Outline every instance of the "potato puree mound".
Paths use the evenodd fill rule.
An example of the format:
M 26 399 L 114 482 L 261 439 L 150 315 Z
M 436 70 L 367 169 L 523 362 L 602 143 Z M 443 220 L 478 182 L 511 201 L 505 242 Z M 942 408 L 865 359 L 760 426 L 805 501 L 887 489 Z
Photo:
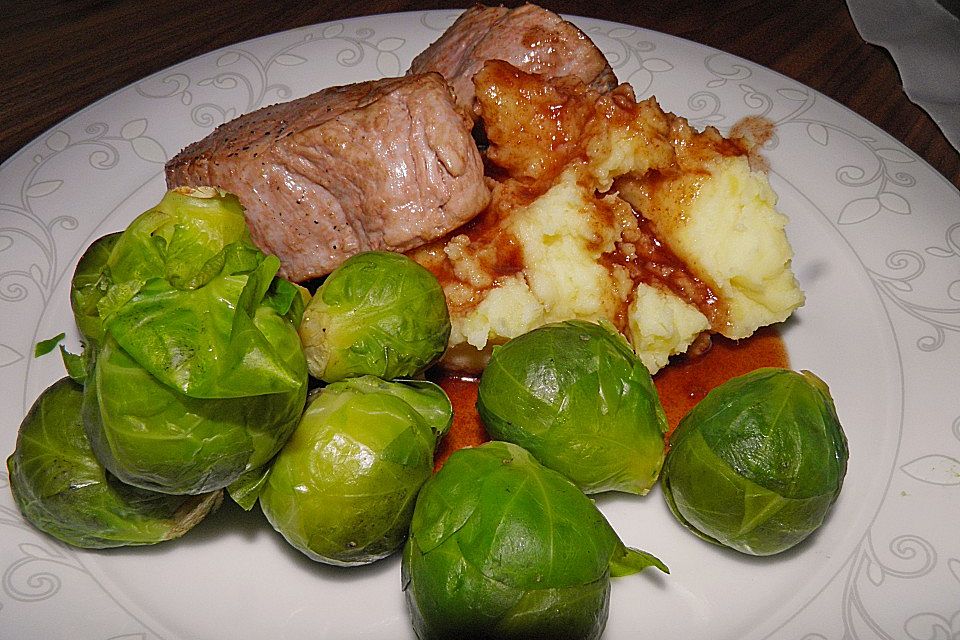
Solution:
M 478 218 L 449 236 L 410 253 L 441 280 L 451 313 L 452 331 L 444 365 L 455 370 L 480 371 L 493 346 L 546 323 L 566 319 L 609 320 L 622 331 L 651 373 L 657 371 L 674 355 L 683 353 L 703 334 L 718 333 L 733 338 L 745 338 L 761 326 L 782 321 L 804 301 L 790 267 L 792 255 L 784 230 L 786 218 L 775 209 L 776 197 L 764 173 L 750 169 L 750 143 L 725 138 L 712 128 L 698 133 L 683 119 L 663 111 L 653 98 L 638 102 L 627 84 L 601 95 L 572 78 L 550 79 L 520 71 L 505 62 L 491 61 L 474 78 L 480 112 L 490 145 L 486 152 L 493 197 L 490 205 Z
M 548 322 L 577 318 L 590 319 L 613 318 L 633 285 L 624 269 L 610 269 L 601 263 L 602 256 L 614 252 L 619 235 L 617 225 L 607 224 L 608 214 L 604 200 L 599 199 L 577 182 L 578 170 L 574 167 L 542 195 L 525 206 L 516 208 L 502 222 L 504 229 L 512 234 L 521 250 L 524 267 L 522 271 L 499 279 L 482 297 L 475 307 L 457 315 L 451 345 L 466 342 L 482 350 L 491 339 L 496 341 L 515 336 Z M 462 255 L 472 250 L 467 236 L 458 236 L 452 244 L 458 250 L 446 252 L 453 263 L 468 262 Z M 501 190 L 496 197 L 505 197 Z

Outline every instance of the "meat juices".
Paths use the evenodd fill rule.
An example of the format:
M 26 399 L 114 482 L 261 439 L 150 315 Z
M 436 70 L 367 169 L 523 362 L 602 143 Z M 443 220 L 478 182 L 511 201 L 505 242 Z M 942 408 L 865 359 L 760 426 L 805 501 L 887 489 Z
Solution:
M 449 88 L 439 74 L 428 73 L 329 88 L 293 101 L 266 107 L 221 125 L 207 137 L 188 146 L 166 164 L 167 187 L 214 185 L 236 194 L 244 207 L 253 240 L 262 250 L 280 257 L 282 276 L 297 283 L 327 274 L 350 256 L 366 250 L 405 251 L 439 237 L 471 219 L 486 206 L 491 195 L 484 181 L 482 158 L 470 134 L 472 123 L 457 106 Z
M 603 54 L 589 38 L 574 25 L 552 12 L 531 4 L 526 4 L 514 9 L 476 5 L 466 11 L 432 44 L 414 59 L 408 73 L 439 72 L 453 88 L 459 104 L 469 110 L 475 118 L 473 77 L 488 60 L 503 60 L 523 71 L 551 77 L 574 76 L 593 89 L 604 93 L 617 86 L 617 79 Z

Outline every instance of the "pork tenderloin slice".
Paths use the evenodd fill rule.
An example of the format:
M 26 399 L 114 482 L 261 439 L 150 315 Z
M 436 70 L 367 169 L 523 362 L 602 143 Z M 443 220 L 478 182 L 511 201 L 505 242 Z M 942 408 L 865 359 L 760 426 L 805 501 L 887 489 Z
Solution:
M 476 5 L 466 11 L 433 43 L 413 60 L 408 73 L 440 72 L 453 88 L 458 102 L 476 118 L 473 78 L 487 60 L 503 60 L 526 72 L 540 74 L 548 77 L 575 76 L 597 91 L 606 92 L 618 86 L 617 78 L 602 52 L 581 30 L 555 13 L 529 3 L 513 9 Z
M 254 243 L 281 259 L 281 275 L 297 283 L 325 275 L 349 257 L 365 250 L 406 251 L 437 238 L 470 220 L 488 204 L 490 193 L 484 181 L 482 159 L 470 134 L 471 122 L 457 107 L 450 89 L 439 74 L 431 73 L 332 87 L 299 99 L 254 111 L 224 124 L 202 140 L 188 146 L 166 164 L 167 187 L 211 185 L 235 193 L 243 204 Z

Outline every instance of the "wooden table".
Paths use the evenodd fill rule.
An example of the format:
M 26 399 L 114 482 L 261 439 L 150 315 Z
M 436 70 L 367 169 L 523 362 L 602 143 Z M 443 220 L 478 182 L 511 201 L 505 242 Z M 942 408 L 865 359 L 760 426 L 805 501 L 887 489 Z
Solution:
M 0 162 L 65 117 L 104 96 L 155 71 L 223 46 L 285 29 L 349 17 L 387 12 L 464 7 L 470 0 L 403 1 L 399 0 L 369 0 L 365 2 L 272 0 L 37 0 L 35 2 L 0 2 L 0 77 L 4 81 L 0 101 Z M 661 0 L 657 2 L 594 0 L 551 0 L 541 4 L 561 13 L 613 20 L 672 34 L 729 52 L 781 72 L 833 98 L 892 134 L 960 188 L 960 157 L 927 114 L 907 99 L 902 89 L 895 64 L 885 50 L 863 42 L 843 0 L 714 0 Z

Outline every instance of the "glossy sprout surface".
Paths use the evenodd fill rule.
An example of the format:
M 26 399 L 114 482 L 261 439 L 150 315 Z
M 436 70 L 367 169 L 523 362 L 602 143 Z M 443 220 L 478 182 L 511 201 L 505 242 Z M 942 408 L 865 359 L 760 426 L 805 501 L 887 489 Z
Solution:
M 671 437 L 662 483 L 667 503 L 678 520 L 706 540 L 752 555 L 772 555 L 795 546 L 820 527 L 840 492 L 848 463 L 847 442 L 826 384 L 810 372 L 800 373 L 784 369 L 766 368 L 738 377 L 714 389 L 684 417 Z

